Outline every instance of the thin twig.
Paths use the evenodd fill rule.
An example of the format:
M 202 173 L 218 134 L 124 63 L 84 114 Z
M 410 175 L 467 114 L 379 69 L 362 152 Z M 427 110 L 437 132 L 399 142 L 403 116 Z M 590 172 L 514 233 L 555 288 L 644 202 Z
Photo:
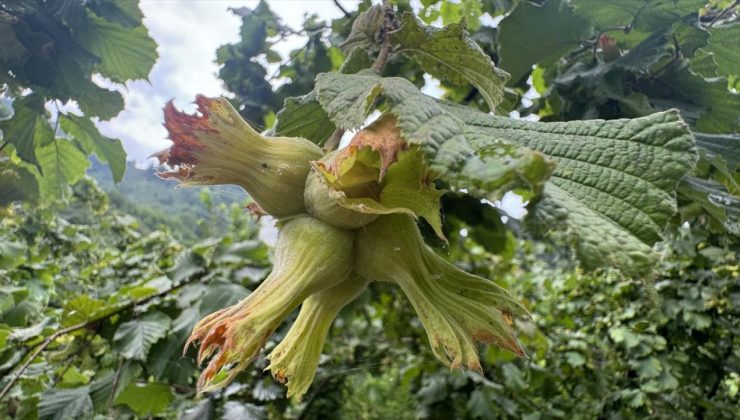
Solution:
M 119 365 L 116 371 L 111 391 L 106 406 L 107 411 L 112 406 L 114 399 L 115 394 L 119 383 L 121 374 L 125 363 L 128 363 L 122 359 L 119 361 Z
M 714 18 L 707 26 L 707 28 L 711 28 L 712 26 L 726 14 L 731 10 L 735 8 L 740 2 L 739 0 L 735 0 L 731 5 L 726 8 L 716 16 Z
M 350 18 L 352 16 L 341 4 L 338 0 L 333 0 L 333 3 L 337 6 L 335 7 L 339 8 L 346 18 Z
M 371 68 L 375 72 L 379 74 L 381 73 L 387 63 L 389 57 L 392 50 L 392 46 L 389 33 L 395 29 L 395 14 L 391 6 L 389 0 L 383 0 L 383 5 L 385 17 L 383 25 L 380 35 L 382 40 L 380 51 L 376 59 Z
M 200 276 L 194 276 L 189 279 L 182 282 L 177 285 L 163 291 L 139 300 L 132 301 L 103 316 L 61 329 L 48 336 L 31 354 L 0 393 L 0 401 L 4 398 L 37 356 L 58 338 L 72 332 L 86 328 L 121 312 L 144 304 L 155 299 L 162 297 L 179 288 Z

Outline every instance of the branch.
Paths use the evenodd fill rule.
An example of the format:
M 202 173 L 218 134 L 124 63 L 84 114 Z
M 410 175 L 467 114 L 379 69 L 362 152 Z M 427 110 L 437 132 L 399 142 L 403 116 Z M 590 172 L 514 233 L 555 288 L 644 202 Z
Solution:
M 339 8 L 346 18 L 350 18 L 352 16 L 341 4 L 338 0 L 333 0 L 333 3 L 337 6 L 335 7 Z
M 710 28 L 719 20 L 731 10 L 735 8 L 740 2 L 739 0 L 736 0 L 729 6 L 716 16 L 714 18 L 707 26 L 707 28 Z
M 395 13 L 388 0 L 383 0 L 383 5 L 385 16 L 383 25 L 380 30 L 380 36 L 382 40 L 380 51 L 376 59 L 371 68 L 375 73 L 381 73 L 385 66 L 392 50 L 392 46 L 389 35 L 396 27 Z
M 75 331 L 87 328 L 97 323 L 129 309 L 145 304 L 155 299 L 162 297 L 192 281 L 201 276 L 194 276 L 189 279 L 161 292 L 155 294 L 138 300 L 134 300 L 100 317 L 61 329 L 48 336 L 31 354 L 0 393 L 0 401 L 4 398 L 37 356 L 58 338 Z

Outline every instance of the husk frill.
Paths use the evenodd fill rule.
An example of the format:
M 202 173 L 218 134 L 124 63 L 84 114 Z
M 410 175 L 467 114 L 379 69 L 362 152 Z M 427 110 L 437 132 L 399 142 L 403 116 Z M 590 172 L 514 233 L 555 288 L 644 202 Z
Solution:
M 178 111 L 170 101 L 165 108 L 165 126 L 173 143 L 171 147 L 154 155 L 161 162 L 173 167 L 172 171 L 160 173 L 160 177 L 177 179 L 185 186 L 202 185 L 234 184 L 243 188 L 265 212 L 278 218 L 287 217 L 305 213 L 303 197 L 306 178 L 310 169 L 310 162 L 321 157 L 322 152 L 319 147 L 304 138 L 268 137 L 260 135 L 245 121 L 225 98 L 210 98 L 200 95 L 196 98 L 199 115 L 191 115 Z
M 371 281 L 388 281 L 398 284 L 412 304 L 428 335 L 434 355 L 451 368 L 466 368 L 481 371 L 476 342 L 494 343 L 523 357 L 524 352 L 512 330 L 512 316 L 526 314 L 523 307 L 504 289 L 491 281 L 465 272 L 445 261 L 426 246 L 414 221 L 407 214 L 385 215 L 359 231 L 356 240 L 355 272 Z
M 333 287 L 311 295 L 302 305 L 298 316 L 282 341 L 276 346 L 268 357 L 271 363 L 268 368 L 276 379 L 283 383 L 287 381 L 288 397 L 295 396 L 299 398 L 307 391 L 313 380 L 318 366 L 322 350 L 331 326 L 341 309 L 360 295 L 366 289 L 368 281 L 352 273 L 346 280 Z

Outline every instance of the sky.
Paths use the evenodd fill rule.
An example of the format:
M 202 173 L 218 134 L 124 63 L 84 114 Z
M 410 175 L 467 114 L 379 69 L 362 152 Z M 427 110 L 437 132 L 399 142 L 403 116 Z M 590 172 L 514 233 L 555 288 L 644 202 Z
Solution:
M 145 17 L 144 22 L 152 38 L 157 42 L 159 57 L 150 74 L 149 81 L 135 81 L 127 83 L 123 91 L 126 105 L 124 111 L 111 120 L 97 123 L 100 131 L 107 136 L 121 139 L 130 159 L 142 163 L 153 153 L 168 147 L 167 133 L 162 125 L 163 117 L 162 109 L 168 100 L 173 99 L 177 108 L 194 111 L 192 102 L 197 94 L 211 96 L 228 95 L 217 75 L 219 68 L 214 61 L 217 48 L 223 44 L 238 42 L 241 19 L 230 12 L 229 8 L 246 7 L 253 8 L 258 4 L 257 0 L 244 1 L 226 0 L 141 0 L 140 5 Z M 315 13 L 325 20 L 341 17 L 342 13 L 331 0 L 271 0 L 268 5 L 285 23 L 294 28 L 301 28 L 306 13 Z M 305 44 L 303 37 L 293 36 L 276 45 L 274 49 L 286 58 L 290 51 Z M 342 5 L 349 10 L 356 10 L 359 0 L 341 0 Z

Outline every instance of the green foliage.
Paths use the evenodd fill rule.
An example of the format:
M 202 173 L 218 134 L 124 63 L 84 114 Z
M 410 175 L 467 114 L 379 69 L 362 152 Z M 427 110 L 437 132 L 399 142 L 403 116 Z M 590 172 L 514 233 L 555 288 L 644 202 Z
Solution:
M 740 24 L 736 23 L 722 26 L 716 26 L 709 29 L 710 36 L 708 40 L 708 44 L 705 50 L 710 53 L 717 65 L 716 71 L 727 78 L 736 90 L 740 81 L 740 53 L 737 49 L 732 47 L 733 41 L 740 37 Z M 711 73 L 706 76 L 712 76 Z
M 566 3 L 559 0 L 549 0 L 542 5 L 538 5 L 525 1 L 520 2 L 508 17 L 502 21 L 498 37 L 501 64 L 502 68 L 511 74 L 511 84 L 517 84 L 528 74 L 534 64 L 546 65 L 555 61 L 565 53 L 579 45 L 581 39 L 588 32 L 588 24 L 583 18 L 573 14 L 573 10 Z
M 194 353 L 180 354 L 196 321 L 247 296 L 270 269 L 268 248 L 256 239 L 257 227 L 236 204 L 244 197 L 227 191 L 176 190 L 147 171 L 128 170 L 116 191 L 124 171 L 120 142 L 100 136 L 89 117 L 114 115 L 122 105 L 119 94 L 93 85 L 88 76 L 97 71 L 114 81 L 145 77 L 155 57 L 135 0 L 86 2 L 26 2 L 1 6 L 12 18 L 0 14 L 0 61 L 13 105 L 0 101 L 0 129 L 7 144 L 0 157 L 0 204 L 29 199 L 39 187 L 46 195 L 44 206 L 18 205 L 7 207 L 0 222 L 0 387 L 7 386 L 24 363 L 29 364 L 3 398 L 0 417 L 31 418 L 93 417 L 230 418 L 736 418 L 740 410 L 739 265 L 740 190 L 737 92 L 736 39 L 737 13 L 730 2 L 631 0 L 609 1 L 422 1 L 421 20 L 449 25 L 441 30 L 421 25 L 412 15 L 398 14 L 400 30 L 392 35 L 394 50 L 381 75 L 369 71 L 382 39 L 373 25 L 364 25 L 346 58 L 339 45 L 352 36 L 350 22 L 371 4 L 326 24 L 308 16 L 301 31 L 283 26 L 263 1 L 255 10 L 233 9 L 242 19 L 242 40 L 219 48 L 220 74 L 244 117 L 271 128 L 277 135 L 302 136 L 322 145 L 337 129 L 360 128 L 373 109 L 395 114 L 405 139 L 420 146 L 441 178 L 438 187 L 458 190 L 443 197 L 444 230 L 448 241 L 440 255 L 469 272 L 491 278 L 522 299 L 533 316 L 514 321 L 529 359 L 518 359 L 492 347 L 480 347 L 484 373 L 451 372 L 434 361 L 423 327 L 397 288 L 379 284 L 342 311 L 329 335 L 314 384 L 303 401 L 285 399 L 283 388 L 260 370 L 268 365 L 262 356 L 228 388 L 196 399 Z M 513 187 L 531 201 L 529 219 L 549 234 L 543 239 L 533 239 L 489 204 Z M 82 176 L 92 153 L 110 164 L 112 176 L 104 175 L 110 198 Z M 75 99 L 86 116 L 66 115 L 57 120 L 64 136 L 51 127 L 45 102 Z M 282 58 L 272 45 L 295 31 L 307 37 L 306 46 Z M 420 94 L 426 72 L 442 80 L 445 102 Z M 39 68 L 41 50 L 25 47 L 49 39 L 56 41 L 49 61 Z M 519 121 L 485 114 L 499 101 L 498 108 L 544 122 Z M 699 161 L 695 168 L 690 131 L 671 108 L 678 108 L 695 136 Z M 49 199 L 78 179 L 66 203 Z M 495 29 L 478 20 L 484 13 L 504 17 Z M 282 327 L 265 346 L 269 352 L 286 333 Z M 269 76 L 262 62 L 281 63 L 277 74 Z M 513 74 L 505 88 L 506 78 L 491 63 Z M 49 24 L 38 40 L 38 24 Z M 91 173 L 102 180 L 100 164 Z M 31 353 L 49 340 L 38 356 Z M 26 86 L 33 94 L 18 94 Z
M 223 45 L 217 51 L 217 63 L 222 65 L 219 74 L 227 89 L 236 96 L 232 101 L 235 107 L 248 121 L 252 121 L 261 127 L 269 128 L 276 112 L 282 105 L 285 98 L 305 94 L 312 89 L 315 76 L 319 73 L 338 69 L 342 61 L 342 54 L 338 47 L 333 47 L 327 44 L 324 38 L 325 32 L 328 27 L 314 16 L 307 16 L 303 30 L 296 31 L 281 23 L 266 2 L 262 0 L 254 10 L 245 8 L 231 9 L 231 11 L 242 18 L 241 42 Z M 308 35 L 307 43 L 301 48 L 292 51 L 286 60 L 271 48 L 273 44 L 295 33 Z M 263 58 L 269 63 L 284 62 L 276 73 L 268 76 L 266 67 L 254 59 L 258 57 Z M 283 78 L 287 83 L 274 90 L 270 82 Z
M 24 194 L 13 193 L 1 196 L 0 207 L 16 200 L 33 200 L 39 198 L 66 196 L 70 185 L 83 176 L 87 167 L 87 156 L 94 153 L 103 161 L 109 163 L 114 179 L 121 181 L 125 167 L 125 154 L 119 140 L 106 138 L 100 134 L 90 118 L 95 116 L 105 121 L 115 116 L 124 108 L 123 98 L 118 91 L 99 86 L 92 79 L 93 74 L 99 74 L 116 84 L 135 79 L 145 79 L 157 58 L 156 45 L 143 25 L 141 13 L 136 0 L 79 2 L 71 0 L 48 2 L 34 1 L 6 2 L 0 5 L 0 31 L 3 35 L 0 44 L 0 90 L 5 106 L 12 100 L 13 118 L 4 117 L 0 127 L 3 133 L 0 160 L 4 168 L 0 176 L 0 185 L 6 185 L 19 178 L 27 186 Z M 75 102 L 84 115 L 66 114 L 60 111 L 60 104 Z
M 21 362 L 30 363 L 11 396 L 16 403 L 3 406 L 2 416 L 38 415 L 44 418 L 87 416 L 94 412 L 152 414 L 163 414 L 174 409 L 171 403 L 184 410 L 190 406 L 189 399 L 175 399 L 171 386 L 179 384 L 187 388 L 197 372 L 191 361 L 180 358 L 184 341 L 193 324 L 204 315 L 236 301 L 266 274 L 268 251 L 255 237 L 257 231 L 238 206 L 229 218 L 229 234 L 197 244 L 187 250 L 164 231 L 144 232 L 134 217 L 109 209 L 106 196 L 90 181 L 84 180 L 75 186 L 69 202 L 35 209 L 28 205 L 16 206 L 12 215 L 4 219 L 0 228 L 3 260 L 0 269 L 0 331 L 5 342 L 0 351 L 0 370 L 3 376 L 2 387 L 6 386 Z M 63 328 L 68 329 L 37 357 L 28 359 L 32 351 L 45 339 Z
M 424 70 L 432 76 L 442 80 L 446 80 L 457 85 L 470 83 L 477 88 L 492 111 L 504 98 L 504 84 L 509 80 L 509 75 L 495 67 L 489 56 L 469 37 L 464 24 L 451 24 L 442 29 L 421 25 L 418 19 L 411 13 L 405 13 L 402 17 L 402 27 L 391 36 L 392 41 L 398 44 L 397 51 L 405 54 L 419 63 Z
M 139 416 L 143 417 L 149 415 L 163 414 L 175 398 L 169 386 L 164 384 L 147 384 L 143 385 L 132 383 L 116 397 L 116 404 L 125 404 Z

